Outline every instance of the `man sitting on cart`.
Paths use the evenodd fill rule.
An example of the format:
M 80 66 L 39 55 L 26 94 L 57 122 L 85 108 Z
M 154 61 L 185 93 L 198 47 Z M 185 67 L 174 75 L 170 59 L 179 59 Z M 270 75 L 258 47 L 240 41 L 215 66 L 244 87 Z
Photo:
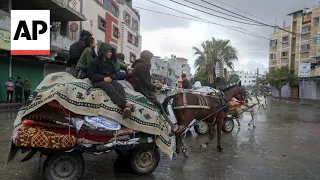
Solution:
M 162 105 L 158 100 L 154 92 L 155 92 L 156 89 L 161 89 L 161 85 L 157 83 L 152 83 L 151 80 L 150 70 L 151 68 L 151 60 L 153 56 L 153 55 L 150 51 L 146 50 L 143 50 L 141 54 L 140 59 L 136 60 L 133 64 L 132 66 L 134 69 L 132 73 L 132 84 L 135 91 L 139 92 L 145 96 L 159 108 L 165 119 L 169 124 L 170 125 L 173 132 L 176 133 L 181 132 L 179 126 L 172 123 L 172 122 L 166 113 Z
M 126 100 L 125 93 L 124 89 L 121 84 L 117 82 L 117 73 L 116 69 L 117 65 L 117 59 L 115 49 L 109 44 L 105 43 L 101 43 L 98 53 L 98 57 L 95 58 L 90 64 L 87 71 L 87 75 L 92 82 L 93 87 L 98 88 L 102 88 L 115 104 L 119 106 L 123 111 L 123 118 L 125 119 L 130 116 L 133 109 L 133 105 L 128 103 Z

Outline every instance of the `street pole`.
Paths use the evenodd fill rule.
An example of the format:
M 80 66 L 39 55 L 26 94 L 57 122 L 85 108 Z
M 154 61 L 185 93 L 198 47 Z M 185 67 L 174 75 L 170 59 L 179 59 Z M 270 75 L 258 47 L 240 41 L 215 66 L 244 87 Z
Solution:
M 302 84 L 301 93 L 301 102 L 303 105 L 304 101 L 304 97 L 303 99 L 304 93 L 304 87 L 305 83 L 305 79 L 303 76 L 302 80 Z

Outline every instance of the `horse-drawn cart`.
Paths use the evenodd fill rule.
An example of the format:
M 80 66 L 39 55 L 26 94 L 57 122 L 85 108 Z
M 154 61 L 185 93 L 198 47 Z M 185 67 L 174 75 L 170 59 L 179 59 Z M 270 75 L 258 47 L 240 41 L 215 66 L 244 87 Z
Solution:
M 241 106 L 240 103 L 233 101 L 231 101 L 230 103 L 229 101 L 230 109 L 228 112 L 228 115 L 224 120 L 222 131 L 225 133 L 231 133 L 233 130 L 235 125 L 234 121 L 235 119 L 238 123 L 239 126 L 239 122 L 238 120 L 240 115 L 238 110 L 240 107 Z M 207 123 L 203 121 L 199 121 L 194 127 L 195 131 L 198 135 L 204 135 L 208 133 L 209 129 L 209 127 Z

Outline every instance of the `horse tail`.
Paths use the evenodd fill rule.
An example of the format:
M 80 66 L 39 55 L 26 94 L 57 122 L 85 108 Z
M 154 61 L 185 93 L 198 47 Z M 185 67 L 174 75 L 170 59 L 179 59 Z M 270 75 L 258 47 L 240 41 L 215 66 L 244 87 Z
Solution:
M 167 96 L 164 100 L 162 104 L 163 107 L 168 115 L 169 115 L 169 112 L 167 108 L 170 101 L 172 99 L 176 97 L 176 93 L 175 95 Z

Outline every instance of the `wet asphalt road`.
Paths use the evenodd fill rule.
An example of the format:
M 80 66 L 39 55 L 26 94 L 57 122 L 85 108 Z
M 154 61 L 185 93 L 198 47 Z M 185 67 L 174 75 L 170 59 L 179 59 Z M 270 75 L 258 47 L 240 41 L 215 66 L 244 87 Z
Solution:
M 241 126 L 234 129 L 232 133 L 222 135 L 222 144 L 224 151 L 220 154 L 216 149 L 216 139 L 203 151 L 199 150 L 199 145 L 207 140 L 208 136 L 198 136 L 194 133 L 185 140 L 190 152 L 190 157 L 186 158 L 180 155 L 171 161 L 164 155 L 163 155 L 159 166 L 153 174 L 146 176 L 136 176 L 130 173 L 125 162 L 119 160 L 114 152 L 107 154 L 98 156 L 90 155 L 85 155 L 86 165 L 86 169 L 82 179 L 99 180 L 111 179 L 120 180 L 171 179 L 202 180 L 207 179 L 218 180 L 226 179 L 243 180 L 247 179 L 258 180 L 284 180 L 288 179 L 307 180 L 320 180 L 320 113 L 319 108 L 282 103 L 270 100 L 266 114 L 258 115 L 258 119 L 256 122 L 256 129 L 247 126 L 250 118 L 247 114 L 240 120 Z M 29 161 L 24 163 L 18 163 L 24 157 L 20 155 L 4 169 L 0 167 L 0 180 L 42 180 L 44 178 L 39 171 L 39 155 Z M 2 109 L 0 111 L 0 164 L 5 164 L 12 130 L 12 124 L 16 114 L 16 109 Z

